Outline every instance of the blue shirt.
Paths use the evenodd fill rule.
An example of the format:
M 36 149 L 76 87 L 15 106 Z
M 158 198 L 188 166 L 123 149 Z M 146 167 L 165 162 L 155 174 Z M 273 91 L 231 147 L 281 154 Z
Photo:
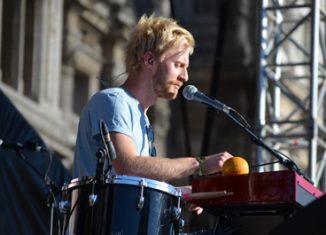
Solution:
M 148 117 L 143 111 L 137 99 L 132 96 L 122 88 L 118 87 L 119 88 L 110 88 L 97 92 L 89 101 L 83 109 L 81 114 L 78 128 L 75 153 L 74 158 L 74 164 L 73 177 L 88 176 L 94 176 L 96 173 L 96 168 L 97 162 L 96 153 L 99 148 L 103 146 L 100 136 L 100 120 L 102 119 L 107 125 L 110 132 L 116 132 L 124 134 L 128 136 L 133 140 L 137 150 L 137 154 L 141 156 L 149 156 L 149 145 L 145 127 L 150 125 Z

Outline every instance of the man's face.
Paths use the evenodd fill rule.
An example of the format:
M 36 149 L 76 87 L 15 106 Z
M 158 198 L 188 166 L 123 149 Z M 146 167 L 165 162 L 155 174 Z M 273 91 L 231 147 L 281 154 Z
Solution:
M 161 98 L 175 99 L 181 86 L 188 80 L 188 71 L 187 71 L 189 64 L 189 48 L 184 46 L 178 46 L 180 47 L 173 48 L 169 50 L 163 55 L 161 60 L 158 62 L 157 69 L 153 77 L 153 88 L 156 95 Z

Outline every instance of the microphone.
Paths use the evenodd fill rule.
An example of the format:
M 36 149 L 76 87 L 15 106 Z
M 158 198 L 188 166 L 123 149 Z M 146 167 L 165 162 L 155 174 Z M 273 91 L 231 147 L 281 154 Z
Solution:
M 221 102 L 215 99 L 213 99 L 209 97 L 203 93 L 199 91 L 198 90 L 195 86 L 191 85 L 187 85 L 183 90 L 183 95 L 185 99 L 190 100 L 194 100 L 205 104 L 213 107 L 216 109 L 225 113 L 229 113 L 230 111 L 230 107 L 227 106 Z
M 29 141 L 28 141 L 23 144 L 18 142 L 19 143 L 7 143 L 0 139 L 0 149 L 11 149 L 16 151 L 21 150 L 29 150 L 37 152 L 48 152 L 48 149 L 42 146 L 40 146 L 33 142 Z
M 103 120 L 100 120 L 100 124 L 101 132 L 102 132 L 105 144 L 108 150 L 109 156 L 111 160 L 115 160 L 116 158 L 116 153 L 115 148 L 111 140 L 108 128 L 106 124 Z

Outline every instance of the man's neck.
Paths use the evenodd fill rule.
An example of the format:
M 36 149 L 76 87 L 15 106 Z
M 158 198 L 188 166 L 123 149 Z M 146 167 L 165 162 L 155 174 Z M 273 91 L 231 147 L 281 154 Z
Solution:
M 133 96 L 138 100 L 145 113 L 146 113 L 150 106 L 152 106 L 155 102 L 157 98 L 157 97 L 154 92 L 152 87 L 150 78 L 147 78 L 143 76 L 140 75 L 136 76 L 128 76 L 128 77 L 125 83 L 121 86 L 125 89 Z

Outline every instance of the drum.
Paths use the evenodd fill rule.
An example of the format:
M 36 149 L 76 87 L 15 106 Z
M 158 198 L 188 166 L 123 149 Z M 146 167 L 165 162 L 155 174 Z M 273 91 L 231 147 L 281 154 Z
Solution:
M 175 235 L 179 233 L 180 226 L 182 226 L 181 211 L 180 204 L 181 192 L 171 185 L 151 179 L 130 176 L 118 175 L 107 179 L 104 183 L 98 183 L 94 177 L 85 177 L 73 179 L 68 186 L 64 186 L 63 191 L 70 201 L 70 211 L 68 215 L 69 224 L 65 234 L 76 234 L 131 235 Z

